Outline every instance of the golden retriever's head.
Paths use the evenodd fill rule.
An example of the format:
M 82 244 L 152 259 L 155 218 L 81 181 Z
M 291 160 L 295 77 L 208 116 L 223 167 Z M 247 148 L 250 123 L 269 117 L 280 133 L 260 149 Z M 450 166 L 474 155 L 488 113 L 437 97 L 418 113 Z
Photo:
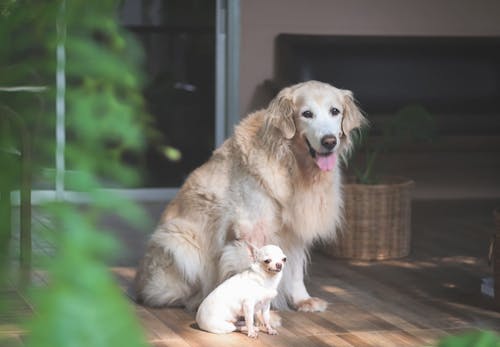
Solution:
M 287 140 L 291 140 L 308 151 L 311 157 L 322 171 L 330 171 L 335 167 L 338 154 L 344 158 L 352 147 L 352 130 L 362 127 L 367 122 L 355 102 L 351 91 L 338 89 L 328 84 L 315 81 L 308 81 L 283 89 L 271 102 L 267 110 L 266 128 L 280 131 L 273 131 Z M 273 132 L 267 131 L 268 135 Z

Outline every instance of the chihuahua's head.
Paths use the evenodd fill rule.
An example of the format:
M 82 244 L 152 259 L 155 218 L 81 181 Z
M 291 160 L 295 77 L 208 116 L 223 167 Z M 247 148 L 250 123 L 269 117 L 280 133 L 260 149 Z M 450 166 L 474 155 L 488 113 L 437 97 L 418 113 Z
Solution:
M 273 245 L 267 245 L 260 248 L 256 248 L 252 246 L 252 251 L 255 264 L 258 264 L 261 269 L 265 272 L 269 274 L 275 274 L 280 273 L 283 269 L 287 260 L 286 256 L 283 252 L 280 247 Z

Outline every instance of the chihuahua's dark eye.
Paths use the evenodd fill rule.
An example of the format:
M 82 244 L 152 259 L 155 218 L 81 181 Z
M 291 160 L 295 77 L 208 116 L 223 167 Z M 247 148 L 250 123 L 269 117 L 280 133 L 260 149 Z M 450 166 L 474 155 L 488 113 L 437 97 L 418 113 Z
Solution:
M 286 262 L 287 260 L 287 259 L 285 256 L 282 260 L 282 262 Z
M 333 107 L 330 109 L 330 113 L 334 116 L 338 115 L 340 112 L 337 108 Z
M 264 262 L 267 264 L 269 264 L 271 261 L 271 259 L 266 259 Z
M 313 117 L 313 113 L 310 111 L 307 110 L 302 112 L 302 116 L 306 118 L 311 118 Z

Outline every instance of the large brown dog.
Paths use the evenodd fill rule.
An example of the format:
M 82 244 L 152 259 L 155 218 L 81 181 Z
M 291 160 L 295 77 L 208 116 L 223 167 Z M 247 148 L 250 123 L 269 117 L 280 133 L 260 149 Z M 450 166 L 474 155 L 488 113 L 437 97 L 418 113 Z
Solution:
M 281 309 L 290 306 L 303 311 L 320 311 L 326 309 L 327 303 L 308 294 L 303 281 L 309 248 L 314 241 L 332 238 L 342 219 L 343 204 L 339 158 L 345 157 L 351 148 L 351 131 L 362 126 L 366 121 L 355 104 L 352 93 L 317 81 L 310 81 L 283 89 L 267 108 L 249 115 L 236 127 L 234 135 L 215 151 L 209 161 L 194 171 L 168 206 L 151 238 L 147 251 L 138 270 L 137 281 L 138 297 L 150 306 L 184 305 L 193 310 L 224 278 L 248 268 L 250 261 L 244 240 L 260 247 L 266 244 L 277 244 L 288 255 L 288 262 L 274 306 Z

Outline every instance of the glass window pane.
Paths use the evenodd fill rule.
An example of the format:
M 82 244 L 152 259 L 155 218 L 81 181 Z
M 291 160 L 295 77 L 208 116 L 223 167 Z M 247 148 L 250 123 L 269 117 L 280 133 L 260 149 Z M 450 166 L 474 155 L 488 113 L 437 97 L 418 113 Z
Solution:
M 214 111 L 215 89 L 215 1 L 198 1 L 194 0 L 182 1 L 144 1 L 130 0 L 124 2 L 120 14 L 123 25 L 137 37 L 145 52 L 145 68 L 148 79 L 144 93 L 148 110 L 155 122 L 155 128 L 161 136 L 161 141 L 150 140 L 147 152 L 142 162 L 145 179 L 142 186 L 151 187 L 172 187 L 179 186 L 191 171 L 209 158 L 214 147 L 214 136 L 215 116 Z M 181 159 L 175 162 L 169 161 L 161 151 L 165 145 L 173 147 L 181 151 Z

